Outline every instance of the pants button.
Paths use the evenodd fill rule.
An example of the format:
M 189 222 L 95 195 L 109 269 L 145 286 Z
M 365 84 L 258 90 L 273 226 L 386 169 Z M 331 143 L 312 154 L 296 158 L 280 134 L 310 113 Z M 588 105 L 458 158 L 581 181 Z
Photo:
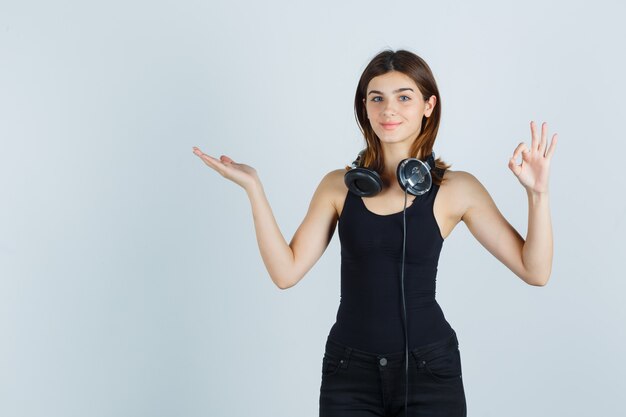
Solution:
M 386 366 L 387 362 L 387 359 L 385 358 L 381 358 L 379 361 L 380 365 L 382 366 Z

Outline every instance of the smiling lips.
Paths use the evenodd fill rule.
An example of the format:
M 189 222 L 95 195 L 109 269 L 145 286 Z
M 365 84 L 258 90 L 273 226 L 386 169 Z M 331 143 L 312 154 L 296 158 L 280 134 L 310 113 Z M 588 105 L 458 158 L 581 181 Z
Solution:
M 385 130 L 393 130 L 402 122 L 399 122 L 395 123 L 381 123 L 381 124 Z

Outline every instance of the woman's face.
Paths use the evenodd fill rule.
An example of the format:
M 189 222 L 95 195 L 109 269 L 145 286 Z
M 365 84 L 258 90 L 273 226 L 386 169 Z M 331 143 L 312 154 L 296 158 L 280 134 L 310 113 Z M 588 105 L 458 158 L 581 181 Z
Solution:
M 410 144 L 415 140 L 421 131 L 422 116 L 430 117 L 437 98 L 433 95 L 428 101 L 424 101 L 421 92 L 415 83 L 409 76 L 397 71 L 392 71 L 369 80 L 364 101 L 368 118 L 373 129 L 381 142 L 388 143 L 406 142 Z

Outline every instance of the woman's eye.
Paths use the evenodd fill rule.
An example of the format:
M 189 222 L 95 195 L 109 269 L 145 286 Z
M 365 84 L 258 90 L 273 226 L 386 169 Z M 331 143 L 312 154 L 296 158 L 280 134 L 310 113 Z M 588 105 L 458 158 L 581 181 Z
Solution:
M 400 101 L 408 101 L 412 99 L 408 96 L 404 95 L 399 97 L 403 100 Z M 371 99 L 372 102 L 379 102 L 381 101 L 376 99 L 382 99 L 382 97 L 378 96 L 376 96 Z M 404 98 L 406 99 L 403 99 Z

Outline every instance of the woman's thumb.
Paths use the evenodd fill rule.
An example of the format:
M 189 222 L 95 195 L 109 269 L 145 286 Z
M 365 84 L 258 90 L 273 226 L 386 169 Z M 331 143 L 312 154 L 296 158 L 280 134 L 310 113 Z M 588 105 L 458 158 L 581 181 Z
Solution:
M 231 163 L 235 162 L 232 159 L 225 155 L 222 155 L 220 158 L 222 162 L 231 164 Z

